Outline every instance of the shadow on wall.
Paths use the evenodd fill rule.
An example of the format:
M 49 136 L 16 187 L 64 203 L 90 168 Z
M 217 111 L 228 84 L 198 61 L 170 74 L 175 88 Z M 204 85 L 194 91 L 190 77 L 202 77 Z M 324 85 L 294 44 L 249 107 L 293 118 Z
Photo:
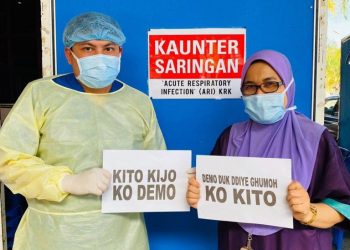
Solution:
M 4 105 L 0 104 L 0 128 L 3 123 L 8 113 L 10 112 L 12 105 Z

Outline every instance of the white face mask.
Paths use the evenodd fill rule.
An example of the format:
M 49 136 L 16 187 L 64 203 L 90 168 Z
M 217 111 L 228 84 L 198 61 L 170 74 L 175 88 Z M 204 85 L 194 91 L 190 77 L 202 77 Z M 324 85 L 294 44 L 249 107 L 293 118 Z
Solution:
M 72 52 L 73 57 L 77 60 L 78 68 L 79 66 L 80 75 L 76 77 L 79 80 L 85 85 L 91 88 L 97 89 L 106 87 L 113 83 L 120 71 L 121 57 L 105 55 L 103 54 L 99 54 L 91 56 L 84 57 L 79 59 L 76 55 Z

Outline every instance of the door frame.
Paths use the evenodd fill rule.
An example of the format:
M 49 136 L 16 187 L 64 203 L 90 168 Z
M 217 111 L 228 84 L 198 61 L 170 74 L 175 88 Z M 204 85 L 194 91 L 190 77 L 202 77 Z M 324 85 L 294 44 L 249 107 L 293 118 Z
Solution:
M 56 21 L 55 12 L 55 0 L 41 0 L 41 26 L 42 48 L 42 73 L 43 77 L 49 76 L 53 75 L 57 73 L 56 54 L 56 30 L 55 19 Z
M 324 121 L 325 88 L 326 64 L 327 33 L 327 22 L 328 0 L 314 0 L 314 27 L 313 50 L 313 65 L 311 107 L 311 119 L 323 125 Z M 42 35 L 42 70 L 43 76 L 50 76 L 57 73 L 56 52 L 56 41 L 55 8 L 55 0 L 41 0 L 41 6 L 42 12 L 41 21 L 42 25 L 41 29 Z
M 312 97 L 312 120 L 323 125 L 324 123 L 324 110 L 325 100 L 326 66 L 326 59 L 327 39 L 328 5 L 328 0 L 314 0 L 314 38 L 313 61 L 313 74 Z

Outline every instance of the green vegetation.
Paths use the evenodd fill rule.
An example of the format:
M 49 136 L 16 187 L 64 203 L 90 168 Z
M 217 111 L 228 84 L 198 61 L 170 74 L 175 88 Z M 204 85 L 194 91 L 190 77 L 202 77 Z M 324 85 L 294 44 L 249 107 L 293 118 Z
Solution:
M 326 76 L 326 86 L 325 86 L 327 95 L 328 94 L 335 94 L 339 93 L 340 77 L 340 48 L 335 47 L 337 46 L 332 46 L 328 45 L 327 47 L 327 51 Z
M 338 11 L 339 12 L 340 11 L 344 18 L 347 20 L 348 16 L 348 8 L 349 0 L 328 0 L 328 9 L 331 14 L 335 15 L 339 15 Z
M 326 83 L 325 90 L 327 95 L 338 94 L 340 89 L 340 62 L 341 50 L 334 44 L 327 44 L 327 49 L 326 54 L 327 58 L 326 69 Z M 348 18 L 348 12 L 349 0 L 328 0 L 328 15 L 339 16 L 341 15 L 346 21 Z

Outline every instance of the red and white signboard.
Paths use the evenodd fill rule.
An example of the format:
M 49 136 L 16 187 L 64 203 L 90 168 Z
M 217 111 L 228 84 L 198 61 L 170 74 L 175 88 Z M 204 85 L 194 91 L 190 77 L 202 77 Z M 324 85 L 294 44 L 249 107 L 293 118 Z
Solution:
M 213 98 L 217 99 L 228 98 L 238 98 L 241 96 L 240 89 L 240 78 L 246 54 L 246 36 L 245 29 L 227 28 L 223 29 L 219 28 L 209 28 L 207 29 L 157 29 L 148 31 L 149 53 L 149 93 L 150 97 L 159 99 L 190 98 Z

